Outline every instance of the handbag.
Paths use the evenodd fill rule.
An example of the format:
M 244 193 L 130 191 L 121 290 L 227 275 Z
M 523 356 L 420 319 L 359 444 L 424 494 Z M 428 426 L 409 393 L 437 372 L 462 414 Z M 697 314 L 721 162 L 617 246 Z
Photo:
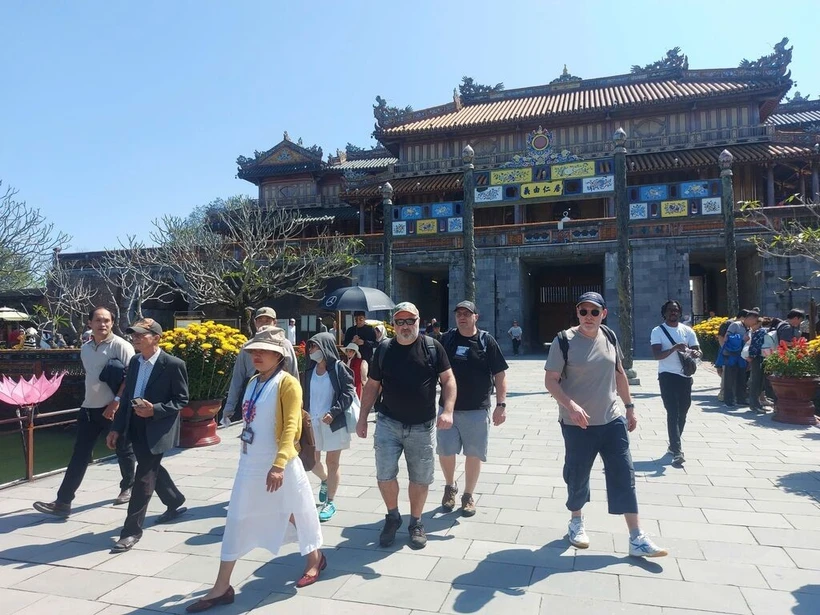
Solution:
M 311 471 L 315 465 L 315 455 L 316 449 L 314 435 L 312 428 L 312 423 L 310 415 L 307 411 L 302 410 L 302 429 L 299 441 L 299 457 L 302 462 L 305 471 Z
M 688 352 L 677 351 L 678 357 L 681 363 L 682 369 L 685 376 L 690 377 L 695 374 L 697 367 L 697 363 L 694 357 L 692 357 Z M 673 346 L 675 346 L 675 342 L 666 328 L 661 324 L 661 328 Z

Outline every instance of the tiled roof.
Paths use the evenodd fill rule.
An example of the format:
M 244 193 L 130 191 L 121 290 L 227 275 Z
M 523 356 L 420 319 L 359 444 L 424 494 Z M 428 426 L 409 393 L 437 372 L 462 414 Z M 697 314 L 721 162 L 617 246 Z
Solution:
M 452 173 L 439 175 L 393 179 L 389 181 L 394 189 L 394 196 L 399 196 L 405 194 L 414 194 L 457 190 L 461 190 L 462 173 Z M 341 195 L 348 198 L 357 197 L 373 197 L 380 196 L 381 184 L 372 184 L 356 190 L 349 190 Z
M 328 167 L 329 170 L 365 170 L 385 168 L 398 162 L 398 158 L 392 157 L 382 157 L 382 158 L 355 160 L 348 160 L 342 163 L 334 165 Z
M 764 144 L 746 144 L 658 153 L 636 154 L 627 156 L 627 172 L 655 171 L 679 168 L 686 168 L 716 166 L 719 154 L 726 148 L 734 157 L 734 163 L 759 162 L 776 159 L 807 157 L 813 153 L 812 148 L 799 146 L 762 143 Z
M 766 123 L 770 125 L 790 125 L 806 123 L 820 123 L 820 110 L 815 111 L 810 111 L 791 113 L 776 113 L 772 115 L 767 119 Z
M 304 162 L 300 163 L 287 165 L 256 165 L 238 169 L 238 178 L 249 180 L 255 178 L 260 178 L 274 176 L 303 173 L 307 173 L 322 170 L 322 162 Z
M 537 94 L 527 95 L 528 90 L 501 92 L 496 100 L 486 100 L 464 105 L 459 110 L 450 104 L 439 113 L 428 113 L 422 111 L 408 114 L 407 120 L 400 124 L 378 130 L 379 136 L 385 137 L 416 134 L 469 127 L 473 127 L 577 114 L 583 112 L 605 111 L 671 102 L 679 102 L 769 89 L 782 85 L 776 79 L 756 80 L 729 79 L 725 80 L 711 79 L 698 80 L 682 79 L 669 79 L 612 85 L 603 84 L 586 87 L 583 81 L 578 88 L 567 91 L 557 90 L 543 92 L 541 88 L 533 89 Z

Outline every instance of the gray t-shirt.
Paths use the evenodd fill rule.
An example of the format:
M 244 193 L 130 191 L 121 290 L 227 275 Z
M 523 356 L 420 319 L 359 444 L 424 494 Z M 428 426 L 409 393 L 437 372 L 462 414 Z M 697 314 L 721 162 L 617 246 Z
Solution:
M 604 425 L 625 414 L 617 400 L 615 373 L 616 358 L 622 358 L 620 348 L 613 347 L 603 332 L 599 330 L 597 338 L 591 339 L 572 328 L 565 331 L 569 342 L 568 360 L 565 364 L 558 337 L 553 340 L 548 358 L 544 370 L 562 373 L 561 387 L 568 397 L 585 410 L 589 417 L 589 425 Z M 559 417 L 562 422 L 571 424 L 568 410 L 559 404 Z
M 739 321 L 733 321 L 729 326 L 727 330 L 727 335 L 732 334 L 738 334 L 742 337 L 744 341 L 747 341 L 749 335 L 749 331 L 743 323 Z
M 127 368 L 129 363 L 135 352 L 132 344 L 112 333 L 108 338 L 98 345 L 93 338 L 82 346 L 80 354 L 82 363 L 86 373 L 85 378 L 85 394 L 82 407 L 87 408 L 104 408 L 114 399 L 114 393 L 107 383 L 100 381 L 99 376 L 103 369 L 111 359 L 118 359 Z

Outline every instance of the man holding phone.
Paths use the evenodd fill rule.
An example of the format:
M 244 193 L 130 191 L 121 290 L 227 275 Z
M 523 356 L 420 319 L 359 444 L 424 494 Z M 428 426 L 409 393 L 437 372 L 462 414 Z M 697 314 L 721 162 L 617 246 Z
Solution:
M 136 477 L 125 523 L 119 539 L 112 548 L 112 553 L 120 553 L 130 550 L 142 537 L 142 528 L 150 499 L 154 490 L 168 509 L 157 519 L 156 523 L 166 523 L 183 514 L 185 498 L 161 464 L 164 454 L 178 443 L 180 424 L 179 411 L 188 403 L 188 381 L 186 365 L 183 361 L 166 353 L 158 347 L 163 328 L 151 318 L 143 318 L 127 329 L 137 354 L 130 362 L 122 397 L 129 403 L 115 415 L 114 423 L 107 439 L 108 448 L 114 449 L 119 438 L 127 435 L 131 441 L 137 460 Z

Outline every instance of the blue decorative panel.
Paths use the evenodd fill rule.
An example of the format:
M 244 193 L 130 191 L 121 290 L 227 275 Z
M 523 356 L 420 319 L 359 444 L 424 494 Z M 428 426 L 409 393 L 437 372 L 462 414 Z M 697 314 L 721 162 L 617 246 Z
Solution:
M 630 219 L 644 219 L 648 218 L 648 203 L 633 203 L 629 205 L 630 209 Z
M 639 189 L 639 201 L 658 201 L 668 199 L 668 187 L 665 185 L 656 185 L 654 186 L 641 186 Z
M 707 181 L 694 181 L 692 182 L 685 182 L 680 184 L 680 191 L 679 198 L 701 198 L 709 196 L 709 185 Z
M 457 218 L 449 218 L 447 221 L 448 226 L 447 227 L 447 232 L 463 232 L 463 218 L 459 217 Z
M 447 203 L 438 203 L 430 205 L 431 211 L 431 216 L 437 218 L 443 218 L 452 217 L 454 210 L 454 205 L 451 201 Z
M 402 220 L 415 220 L 423 218 L 423 207 L 419 205 L 414 205 L 412 206 L 407 206 L 401 207 L 401 212 L 400 216 Z

